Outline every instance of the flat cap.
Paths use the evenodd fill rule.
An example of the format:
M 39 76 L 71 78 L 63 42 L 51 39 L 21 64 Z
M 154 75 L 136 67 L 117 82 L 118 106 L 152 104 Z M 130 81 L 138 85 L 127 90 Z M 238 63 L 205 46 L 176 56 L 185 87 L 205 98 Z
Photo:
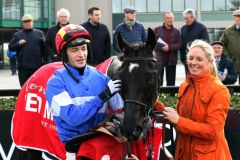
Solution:
M 240 16 L 240 8 L 239 10 L 235 10 L 233 13 L 233 16 Z
M 125 13 L 132 12 L 138 11 L 132 6 L 126 6 L 124 9 L 124 10 Z
M 27 14 L 22 17 L 22 22 L 26 21 L 30 21 L 34 19 L 33 18 L 31 15 Z
M 216 44 L 221 45 L 223 48 L 223 43 L 219 41 L 215 41 L 211 43 L 212 46 Z

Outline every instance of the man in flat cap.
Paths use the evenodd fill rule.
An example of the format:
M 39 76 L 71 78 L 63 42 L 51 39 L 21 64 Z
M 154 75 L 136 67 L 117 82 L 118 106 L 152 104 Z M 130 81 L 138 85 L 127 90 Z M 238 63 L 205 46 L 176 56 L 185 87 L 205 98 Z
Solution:
M 223 44 L 224 53 L 230 58 L 232 59 L 235 65 L 238 75 L 239 85 L 240 83 L 240 75 L 239 77 L 240 71 L 240 34 L 240 10 L 235 10 L 233 13 L 233 18 L 235 23 L 232 25 L 226 28 L 223 32 L 220 38 L 220 40 Z
M 122 23 L 121 23 L 116 27 L 115 32 L 113 38 L 113 46 L 115 51 L 119 53 L 121 52 L 118 46 L 117 41 L 117 36 L 119 32 L 125 41 L 126 40 L 129 43 L 133 43 L 146 42 L 147 36 L 146 31 L 143 25 L 137 21 L 136 20 L 136 9 L 132 6 L 126 6 L 124 9 L 124 15 L 125 17 Z
M 44 53 L 44 47 L 45 37 L 42 31 L 33 27 L 34 23 L 34 19 L 32 15 L 26 14 L 21 18 L 23 28 L 15 33 L 14 34 L 8 46 L 11 51 L 16 51 L 17 53 L 18 71 L 19 82 L 21 87 L 22 87 L 31 75 L 44 64 L 48 63 L 48 55 Z M 31 149 L 27 149 L 27 152 L 21 151 L 20 149 L 16 149 L 16 154 L 14 159 L 18 160 L 27 159 L 41 160 L 42 154 L 42 152 L 40 151 L 35 150 Z
M 9 49 L 12 51 L 16 51 L 17 53 L 18 69 L 18 74 L 19 80 L 21 87 L 22 87 L 29 77 L 39 68 L 44 64 L 48 62 L 48 57 L 44 55 L 44 47 L 45 37 L 42 31 L 37 29 L 33 28 L 34 21 L 32 16 L 28 14 L 26 14 L 21 18 L 23 28 L 15 33 L 14 34 L 9 44 Z
M 237 73 L 234 64 L 232 60 L 226 57 L 226 56 L 223 52 L 223 43 L 222 43 L 219 41 L 215 41 L 212 43 L 211 44 L 214 51 L 214 54 L 216 65 L 218 69 L 218 76 L 219 80 L 221 80 L 223 84 L 234 84 L 237 80 Z

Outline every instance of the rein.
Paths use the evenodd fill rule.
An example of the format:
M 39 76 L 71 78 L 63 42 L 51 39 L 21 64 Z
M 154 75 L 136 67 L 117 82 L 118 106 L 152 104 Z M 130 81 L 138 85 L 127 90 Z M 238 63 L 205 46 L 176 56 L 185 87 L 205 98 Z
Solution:
M 166 129 L 166 125 L 167 121 L 165 120 L 163 120 L 162 125 L 162 146 L 163 152 L 166 158 L 170 160 L 173 160 L 173 157 L 168 156 L 167 152 L 166 154 L 165 145 L 165 141 Z M 173 142 L 172 139 L 171 141 Z

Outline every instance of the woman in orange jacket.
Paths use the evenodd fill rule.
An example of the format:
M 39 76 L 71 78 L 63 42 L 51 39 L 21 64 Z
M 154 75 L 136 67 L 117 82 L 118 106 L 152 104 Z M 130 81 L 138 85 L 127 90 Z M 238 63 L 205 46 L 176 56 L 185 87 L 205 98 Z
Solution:
M 189 72 L 184 82 L 180 85 L 178 94 L 177 111 L 169 107 L 165 107 L 163 112 L 166 116 L 165 119 L 174 124 L 178 132 L 178 135 L 174 160 L 230 160 L 232 159 L 224 132 L 224 127 L 227 115 L 230 105 L 230 95 L 228 89 L 217 79 L 217 69 L 214 60 L 214 52 L 211 46 L 207 43 L 201 40 L 195 40 L 189 47 L 189 51 L 187 55 L 187 61 Z

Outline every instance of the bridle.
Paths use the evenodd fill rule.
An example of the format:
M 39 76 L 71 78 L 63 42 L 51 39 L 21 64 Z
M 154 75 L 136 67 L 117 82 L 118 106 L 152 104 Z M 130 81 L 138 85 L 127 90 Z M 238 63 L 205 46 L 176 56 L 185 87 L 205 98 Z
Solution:
M 153 110 L 155 103 L 156 99 L 155 98 L 153 98 L 158 96 L 158 78 L 157 65 L 155 65 L 154 75 L 156 79 L 155 80 L 155 86 L 152 97 L 153 97 L 150 104 L 146 104 L 137 100 L 127 99 L 124 102 L 124 107 L 127 104 L 132 103 L 130 104 L 135 104 L 139 105 L 139 106 L 144 108 L 145 114 L 144 120 L 143 121 L 144 123 L 143 128 L 144 126 L 143 131 L 147 131 L 150 129 L 148 124 L 152 117 L 154 117 L 154 113 Z M 156 63 L 158 61 L 153 57 L 125 57 L 121 60 L 125 61 L 129 61 L 131 62 L 138 61 L 152 61 Z M 153 137 L 152 139 L 152 146 L 149 147 L 148 155 L 147 155 L 149 160 L 153 159 L 152 158 L 153 150 Z M 128 140 L 127 143 L 128 154 L 125 159 L 132 158 L 130 147 L 130 143 Z M 152 134 L 154 135 L 153 131 L 152 129 Z M 123 149 L 124 151 L 124 148 Z
M 150 104 L 151 105 L 148 105 L 142 102 L 135 100 L 126 99 L 124 102 L 124 107 L 125 105 L 125 104 L 130 103 L 137 104 L 142 107 L 144 107 L 145 112 L 146 114 L 144 119 L 148 119 L 152 117 L 153 117 L 153 110 L 156 99 L 153 98 Z M 124 56 L 123 61 L 131 61 L 129 62 L 138 61 L 150 61 L 157 62 L 157 60 L 153 57 L 125 57 Z M 156 97 L 158 94 L 158 78 L 157 65 L 156 65 L 154 73 L 155 79 L 156 77 L 155 83 L 156 81 L 154 91 L 152 97 Z

